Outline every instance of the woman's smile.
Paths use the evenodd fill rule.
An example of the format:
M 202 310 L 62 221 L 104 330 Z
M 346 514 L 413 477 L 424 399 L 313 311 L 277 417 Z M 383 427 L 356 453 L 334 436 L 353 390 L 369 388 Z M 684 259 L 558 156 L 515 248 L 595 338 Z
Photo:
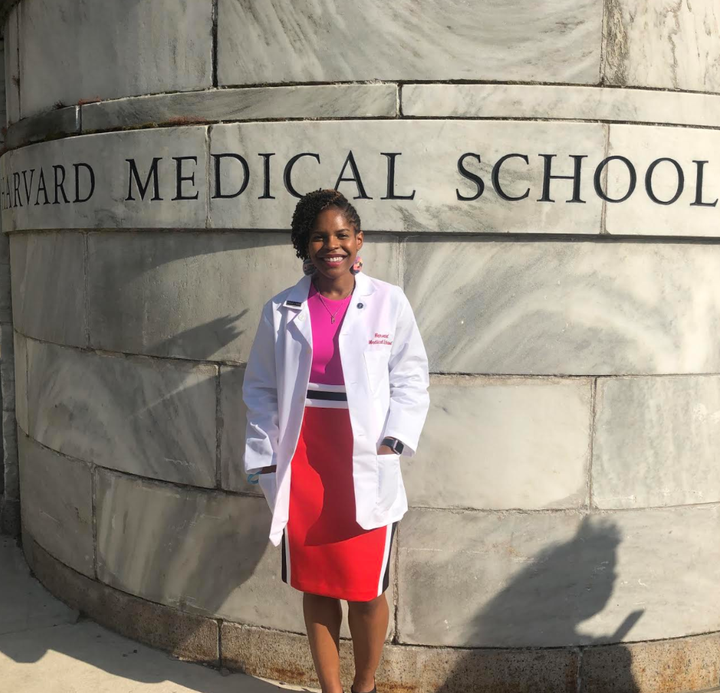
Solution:
M 321 257 L 320 259 L 330 266 L 337 266 L 341 264 L 345 260 L 347 256 L 339 254 L 333 254 L 327 255 Z

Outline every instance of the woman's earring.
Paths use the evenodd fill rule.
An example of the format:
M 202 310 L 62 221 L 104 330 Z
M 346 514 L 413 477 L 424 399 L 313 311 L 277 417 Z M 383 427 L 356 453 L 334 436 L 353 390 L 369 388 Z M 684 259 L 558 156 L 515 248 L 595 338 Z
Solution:
M 303 271 L 304 275 L 312 275 L 315 271 L 315 267 L 311 260 L 308 258 L 303 261 Z
M 355 262 L 351 268 L 351 270 L 350 270 L 352 274 L 357 274 L 362 271 L 363 263 L 362 259 L 358 256 Z

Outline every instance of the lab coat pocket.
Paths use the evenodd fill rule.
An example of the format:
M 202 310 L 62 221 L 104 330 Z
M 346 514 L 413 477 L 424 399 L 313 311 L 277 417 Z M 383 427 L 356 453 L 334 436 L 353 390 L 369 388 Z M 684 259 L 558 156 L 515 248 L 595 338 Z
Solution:
M 272 473 L 260 474 L 258 478 L 258 482 L 262 490 L 271 511 L 274 512 L 275 503 L 277 494 L 277 473 Z
M 377 506 L 380 511 L 389 511 L 397 499 L 400 487 L 400 455 L 392 454 L 377 454 L 378 478 L 378 489 Z
M 390 354 L 389 350 L 383 349 L 369 349 L 364 351 L 364 359 L 370 387 L 372 392 L 378 392 L 384 387 L 389 389 L 389 358 Z

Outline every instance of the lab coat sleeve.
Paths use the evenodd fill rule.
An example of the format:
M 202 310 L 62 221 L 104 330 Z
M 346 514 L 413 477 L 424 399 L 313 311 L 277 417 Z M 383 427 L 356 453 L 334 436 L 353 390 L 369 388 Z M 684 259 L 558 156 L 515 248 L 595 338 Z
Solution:
M 388 415 L 383 435 L 397 438 L 405 445 L 403 455 L 410 456 L 415 454 L 429 406 L 428 388 L 429 384 L 428 361 L 424 345 L 410 304 L 402 290 L 398 288 L 400 307 L 389 363 L 390 403 Z
M 273 309 L 272 302 L 268 302 L 263 309 L 261 318 L 247 364 L 242 391 L 247 411 L 246 443 L 244 457 L 245 469 L 247 473 L 255 472 L 264 467 L 276 464 L 278 441 L 279 440 L 277 382 L 275 360 L 275 333 L 272 317 Z

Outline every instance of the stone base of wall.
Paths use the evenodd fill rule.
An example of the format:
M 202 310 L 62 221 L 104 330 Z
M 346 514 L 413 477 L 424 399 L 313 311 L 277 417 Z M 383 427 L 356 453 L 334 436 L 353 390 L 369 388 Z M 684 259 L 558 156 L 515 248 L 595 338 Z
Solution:
M 192 615 L 133 596 L 93 580 L 66 566 L 43 549 L 24 529 L 22 539 L 25 557 L 36 578 L 56 597 L 98 623 L 123 635 L 154 647 L 165 650 L 182 659 L 215 665 L 219 665 L 218 632 L 218 621 Z
M 469 649 L 387 645 L 377 678 L 380 689 L 394 693 L 627 693 L 687 693 L 705 690 L 720 683 L 720 632 L 675 639 L 589 647 L 507 649 L 497 648 Z M 23 549 L 32 572 L 52 594 L 100 624 L 133 639 L 170 652 L 176 657 L 297 684 L 317 686 L 306 636 L 197 616 L 141 599 L 84 576 L 55 559 L 24 530 Z M 341 650 L 343 677 L 349 689 L 353 665 L 351 643 L 343 640 Z
M 20 534 L 20 501 L 16 500 L 0 498 L 0 534 L 10 535 L 12 537 L 18 537 Z

